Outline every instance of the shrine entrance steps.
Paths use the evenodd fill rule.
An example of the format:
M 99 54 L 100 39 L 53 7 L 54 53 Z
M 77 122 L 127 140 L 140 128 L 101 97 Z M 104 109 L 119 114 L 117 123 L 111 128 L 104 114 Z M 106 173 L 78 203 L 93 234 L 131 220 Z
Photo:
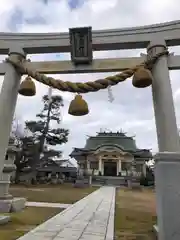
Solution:
M 50 219 L 44 223 L 40 225 L 25 235 L 19 238 L 19 240 L 82 240 L 114 240 L 114 225 L 115 203 L 115 187 L 105 186 L 107 187 L 102 187 L 91 194 L 72 205 L 54 217 Z
M 117 177 L 109 176 L 93 176 L 92 180 L 92 184 L 95 185 L 110 186 L 124 186 L 126 185 L 126 181 L 125 177 L 121 177 L 115 176 Z

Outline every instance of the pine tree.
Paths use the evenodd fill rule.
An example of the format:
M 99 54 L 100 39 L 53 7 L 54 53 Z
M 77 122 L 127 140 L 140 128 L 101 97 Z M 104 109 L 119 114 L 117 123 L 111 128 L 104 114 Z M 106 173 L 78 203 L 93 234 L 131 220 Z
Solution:
M 16 170 L 15 181 L 17 183 L 19 182 L 19 178 L 22 172 L 22 170 L 26 169 L 31 168 L 32 164 L 33 164 L 33 160 L 37 153 L 38 149 L 38 144 L 34 141 L 35 139 L 31 136 L 21 136 L 18 141 L 19 145 L 17 146 L 19 149 L 19 150 L 16 154 L 15 162 L 14 162 L 16 166 Z
M 16 166 L 15 182 L 18 183 L 19 181 L 19 176 L 21 175 L 22 169 L 29 167 L 31 167 L 30 166 L 36 150 L 37 150 L 37 145 L 34 140 L 36 140 L 31 136 L 26 136 L 25 131 L 23 132 L 23 128 L 22 125 L 16 116 L 15 116 L 13 120 L 11 133 L 10 136 L 9 141 L 9 145 L 12 145 L 16 147 L 17 149 L 14 163 Z
M 32 166 L 35 167 L 39 164 L 40 164 L 41 160 L 47 160 L 47 157 L 51 159 L 56 156 L 58 157 L 61 156 L 61 151 L 54 150 L 52 149 L 48 149 L 46 148 L 46 144 L 52 146 L 60 145 L 67 142 L 68 140 L 69 130 L 63 128 L 55 127 L 55 123 L 56 125 L 60 124 L 61 120 L 61 109 L 63 106 L 63 100 L 61 96 L 53 95 L 50 100 L 48 95 L 44 95 L 42 99 L 43 101 L 43 106 L 44 104 L 42 111 L 35 116 L 39 119 L 36 121 L 26 121 L 26 126 L 30 131 L 34 139 L 34 142 L 37 143 L 38 148 L 37 149 Z

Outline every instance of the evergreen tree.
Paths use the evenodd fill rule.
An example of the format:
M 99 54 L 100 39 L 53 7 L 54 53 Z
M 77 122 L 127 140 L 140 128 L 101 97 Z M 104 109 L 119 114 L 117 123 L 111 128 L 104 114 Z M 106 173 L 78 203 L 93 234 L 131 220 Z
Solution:
M 21 173 L 22 169 L 26 168 L 31 166 L 31 163 L 35 153 L 36 150 L 37 152 L 37 145 L 34 140 L 36 140 L 31 136 L 26 136 L 25 131 L 26 130 L 25 128 L 23 132 L 23 128 L 21 124 L 17 118 L 15 117 L 14 117 L 12 125 L 12 128 L 9 140 L 9 145 L 12 145 L 16 147 L 17 149 L 14 164 L 16 165 L 16 169 L 15 182 L 18 183 L 19 181 L 19 177 Z
M 17 183 L 19 182 L 19 178 L 21 174 L 22 170 L 26 169 L 31 168 L 32 164 L 33 164 L 33 160 L 37 153 L 38 149 L 38 144 L 34 141 L 35 139 L 31 136 L 23 136 L 19 139 L 18 143 L 20 144 L 17 146 L 19 149 L 19 151 L 17 151 L 15 161 L 16 169 L 15 182 Z
M 44 104 L 42 111 L 38 114 L 35 116 L 39 119 L 36 121 L 26 121 L 26 126 L 30 131 L 33 137 L 34 141 L 37 145 L 37 149 L 35 152 L 35 157 L 32 159 L 34 160 L 32 166 L 34 167 L 42 161 L 39 160 L 44 160 L 48 158 L 52 158 L 56 156 L 61 156 L 61 151 L 57 151 L 52 149 L 48 149 L 46 148 L 46 144 L 52 146 L 60 145 L 67 142 L 68 140 L 69 130 L 63 128 L 55 127 L 55 124 L 60 124 L 61 120 L 61 109 L 63 106 L 63 100 L 61 96 L 53 95 L 50 100 L 48 95 L 44 95 L 42 99 L 43 101 L 43 106 Z

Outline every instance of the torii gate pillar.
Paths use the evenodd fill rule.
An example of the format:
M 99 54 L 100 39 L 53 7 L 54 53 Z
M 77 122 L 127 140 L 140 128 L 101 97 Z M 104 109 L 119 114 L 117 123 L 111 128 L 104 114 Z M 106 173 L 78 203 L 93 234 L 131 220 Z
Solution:
M 159 149 L 160 152 L 168 151 L 173 152 L 180 152 L 180 144 L 178 132 L 177 127 L 174 107 L 170 80 L 168 66 L 168 59 L 166 55 L 160 57 L 154 65 L 152 71 L 153 77 L 152 90 L 154 106 L 155 117 L 157 133 L 157 137 Z M 154 44 L 152 41 L 148 47 L 148 56 L 154 56 L 160 52 L 166 50 L 165 41 L 160 41 L 159 44 L 156 40 Z
M 172 92 L 169 74 L 168 65 L 168 56 L 161 56 L 154 65 L 152 69 L 153 78 L 152 89 L 155 117 L 157 133 L 157 137 L 159 149 L 159 153 L 155 157 L 155 175 L 156 195 L 157 205 L 158 227 L 158 240 L 180 240 L 180 185 L 179 187 L 180 180 L 180 141 L 177 126 L 175 113 Z M 165 41 L 159 41 L 155 40 L 157 41 L 152 41 L 148 47 L 148 55 L 153 56 L 159 52 L 165 51 L 166 47 Z
M 0 95 L 0 135 L 1 133 L 0 142 L 0 212 L 4 211 L 5 212 L 9 212 L 10 203 L 10 196 L 8 191 L 9 187 L 10 173 L 15 169 L 15 165 L 5 160 L 6 150 L 7 152 L 9 142 L 9 138 L 11 130 L 13 118 L 15 110 L 18 94 L 19 84 L 20 86 L 21 74 L 9 63 L 5 63 L 6 71 Z M 25 57 L 24 51 L 18 47 L 14 46 L 9 52 L 9 56 L 18 60 L 24 59 Z

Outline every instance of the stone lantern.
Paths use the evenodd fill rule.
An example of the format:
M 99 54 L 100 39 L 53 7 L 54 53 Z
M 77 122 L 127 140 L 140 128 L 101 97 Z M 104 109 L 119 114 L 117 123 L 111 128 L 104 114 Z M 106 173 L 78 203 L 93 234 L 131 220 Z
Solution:
M 5 160 L 3 171 L 1 175 L 0 173 L 0 212 L 6 213 L 7 212 L 16 212 L 22 210 L 25 206 L 26 199 L 24 198 L 12 198 L 14 197 L 10 194 L 9 193 L 9 189 L 10 181 L 12 173 L 16 170 L 16 167 L 14 163 L 17 151 L 20 150 L 15 146 L 10 144 L 12 144 L 10 141 Z

